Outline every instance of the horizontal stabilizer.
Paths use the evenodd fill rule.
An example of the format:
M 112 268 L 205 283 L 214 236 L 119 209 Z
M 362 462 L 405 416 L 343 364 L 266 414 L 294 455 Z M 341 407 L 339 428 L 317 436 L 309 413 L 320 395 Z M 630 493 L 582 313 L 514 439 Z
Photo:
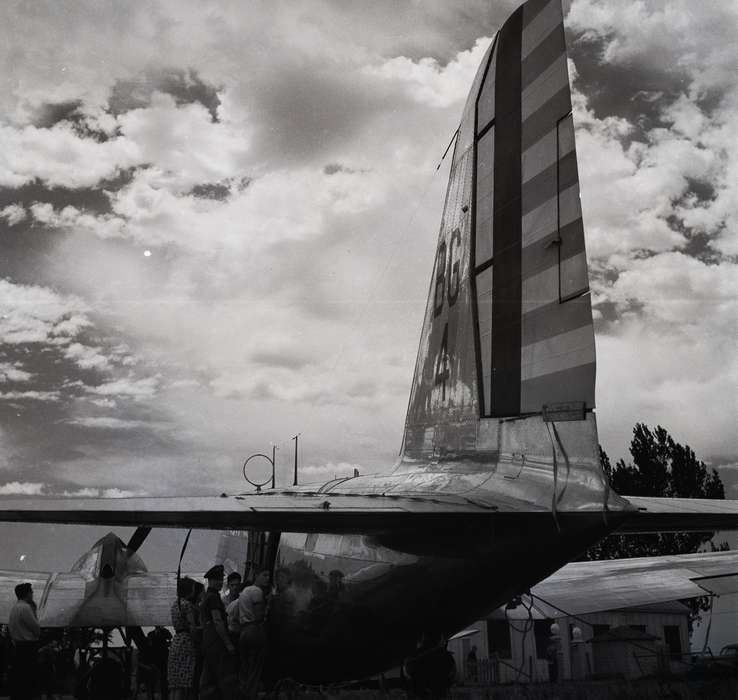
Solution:
M 714 593 L 718 595 L 736 592 L 738 581 L 738 551 L 721 552 L 570 563 L 531 589 L 537 607 L 547 607 L 549 616 L 556 617 L 653 604 Z
M 618 530 L 618 534 L 633 533 L 664 532 L 706 532 L 720 530 L 738 530 L 738 500 L 643 497 L 624 496 L 637 510 Z

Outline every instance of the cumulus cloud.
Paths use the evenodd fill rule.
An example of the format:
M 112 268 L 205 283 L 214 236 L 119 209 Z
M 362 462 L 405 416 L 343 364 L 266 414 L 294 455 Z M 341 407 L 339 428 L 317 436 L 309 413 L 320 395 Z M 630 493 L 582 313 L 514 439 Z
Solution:
M 117 430 L 129 430 L 141 428 L 153 427 L 153 423 L 139 420 L 128 420 L 119 418 L 112 416 L 91 416 L 69 419 L 65 422 L 87 428 Z
M 360 212 L 380 201 L 384 195 L 385 182 L 377 173 L 357 173 L 331 177 L 320 171 L 305 169 L 270 173 L 254 181 L 248 188 L 225 201 L 204 200 L 195 196 L 179 196 L 163 185 L 160 171 L 150 170 L 139 173 L 132 183 L 118 191 L 111 199 L 113 211 L 126 222 L 125 230 L 134 240 L 152 245 L 174 244 L 200 253 L 253 255 L 280 242 L 313 238 L 323 234 L 327 217 Z
M 634 244 L 657 251 L 683 246 L 685 231 L 708 234 L 712 250 L 727 256 L 738 255 L 738 149 L 735 136 L 738 132 L 738 92 L 734 68 L 738 58 L 738 49 L 729 37 L 738 20 L 738 9 L 731 3 L 700 5 L 687 2 L 634 2 L 617 8 L 588 0 L 577 0 L 572 6 L 567 21 L 581 40 L 599 47 L 601 63 L 649 70 L 676 87 L 658 100 L 658 114 L 667 128 L 656 126 L 626 147 L 606 133 L 607 118 L 594 126 L 579 99 L 574 115 L 585 125 L 579 154 L 587 189 L 583 189 L 583 207 L 589 218 L 603 222 L 603 229 L 596 231 L 592 253 L 606 255 L 618 245 L 613 240 L 624 240 L 622 249 Z M 706 200 L 690 191 L 691 179 L 714 191 Z M 620 203 L 624 214 L 603 211 L 600 218 L 595 207 L 607 207 L 607 201 Z M 609 198 L 599 186 L 612 182 Z
M 90 401 L 92 404 L 102 408 L 115 408 L 117 405 L 116 401 L 106 398 L 101 399 L 91 399 Z
M 316 238 L 324 234 L 329 223 L 339 217 L 354 216 L 380 205 L 387 196 L 387 180 L 378 172 L 344 172 L 331 175 L 317 169 L 308 169 L 272 172 L 254 181 L 243 190 L 237 181 L 233 182 L 230 197 L 223 200 L 206 199 L 193 194 L 178 193 L 182 179 L 188 180 L 186 173 L 148 168 L 136 173 L 131 183 L 110 195 L 112 214 L 90 214 L 70 205 L 57 210 L 50 203 L 35 203 L 29 208 L 35 220 L 46 225 L 79 233 L 88 233 L 104 238 L 128 238 L 147 246 L 174 246 L 214 258 L 221 256 L 226 269 L 234 254 L 246 259 L 285 241 L 299 241 Z
M 70 490 L 66 489 L 62 490 L 57 486 L 39 482 L 15 482 L 0 484 L 0 495 L 48 496 L 94 497 L 115 498 L 122 498 L 148 495 L 144 491 L 123 490 L 118 488 L 83 488 Z
M 72 360 L 78 366 L 83 369 L 94 369 L 100 371 L 108 370 L 111 366 L 109 358 L 100 352 L 102 348 L 86 346 L 80 343 L 70 343 L 64 350 L 64 356 L 68 359 Z
M 137 378 L 130 376 L 109 381 L 95 386 L 87 386 L 86 391 L 91 394 L 105 396 L 128 397 L 136 399 L 147 399 L 153 397 L 156 393 L 160 378 L 156 376 L 152 377 Z
M 92 234 L 104 239 L 118 237 L 125 235 L 125 221 L 110 214 L 92 214 L 81 210 L 71 205 L 56 210 L 51 203 L 43 202 L 36 202 L 31 205 L 29 209 L 35 221 L 53 228 L 85 232 Z
M 99 489 L 99 496 L 106 498 L 124 498 L 140 496 L 146 496 L 148 492 L 142 491 L 135 491 L 120 489 L 115 487 L 113 488 Z
M 454 59 L 445 65 L 440 65 L 436 59 L 426 57 L 415 61 L 404 56 L 400 56 L 389 59 L 378 65 L 367 66 L 364 70 L 367 75 L 374 76 L 391 83 L 396 83 L 407 89 L 412 98 L 423 104 L 435 107 L 447 107 L 465 100 L 470 84 L 470 77 L 473 77 L 491 41 L 490 37 L 478 38 L 472 49 L 458 53 Z
M 13 364 L 6 362 L 0 362 L 0 382 L 25 382 L 30 380 L 33 376 L 33 374 L 21 369 L 21 365 L 18 363 Z
M 727 262 L 717 265 L 710 265 L 681 253 L 673 252 L 633 261 L 627 270 L 623 270 L 612 284 L 608 285 L 608 298 L 622 307 L 622 311 L 627 313 L 629 300 L 636 300 L 643 305 L 639 313 L 647 318 L 650 323 L 678 326 L 688 336 L 694 335 L 695 329 L 694 325 L 711 328 L 706 334 L 713 338 L 717 335 L 728 338 L 732 335 L 731 322 L 738 317 L 738 264 Z
M 48 129 L 38 128 L 31 125 L 17 127 L 0 124 L 0 185 L 7 187 L 19 187 L 36 179 L 40 180 L 50 186 L 64 186 L 70 188 L 90 187 L 105 179 L 114 178 L 120 170 L 140 163 L 142 155 L 136 144 L 124 138 L 116 138 L 103 142 L 90 138 L 83 138 L 67 123 L 61 123 Z
M 47 391 L 27 390 L 25 391 L 10 391 L 0 392 L 0 400 L 30 400 L 46 402 L 56 402 L 60 400 L 61 396 L 60 391 Z
M 738 8 L 732 3 L 695 4 L 686 0 L 640 0 L 618 5 L 602 3 L 595 0 L 575 0 L 567 16 L 568 25 L 584 34 L 584 39 L 601 42 L 601 61 L 628 65 L 636 63 L 663 67 L 667 70 L 686 72 L 695 79 L 694 87 L 698 94 L 716 87 L 734 86 L 735 76 L 731 67 L 735 57 L 733 29 L 738 22 Z
M 672 222 L 675 208 L 688 193 L 693 180 L 712 181 L 720 170 L 719 156 L 699 140 L 689 138 L 678 130 L 655 128 L 644 134 L 645 140 L 630 140 L 636 130 L 635 125 L 620 117 L 606 116 L 598 119 L 591 110 L 583 93 L 575 90 L 573 98 L 582 195 L 582 206 L 588 233 L 588 252 L 593 259 L 602 258 L 609 267 L 618 266 L 618 256 L 637 254 L 642 251 L 662 252 L 684 247 L 687 243 L 686 233 Z M 680 118 L 666 108 L 664 117 Z
M 0 218 L 4 218 L 7 222 L 9 226 L 13 226 L 18 223 L 19 223 L 27 218 L 27 214 L 26 210 L 22 205 L 16 204 L 10 204 L 0 210 Z
M 159 179 L 166 182 L 172 190 L 185 191 L 200 183 L 216 182 L 230 178 L 247 175 L 249 141 L 247 133 L 242 124 L 236 126 L 224 121 L 214 123 L 208 110 L 199 103 L 177 105 L 172 96 L 160 93 L 155 93 L 149 106 L 127 112 L 118 118 L 121 132 L 145 154 L 147 162 L 160 171 Z
M 139 491 L 127 490 L 116 488 L 94 488 L 87 487 L 78 489 L 68 490 L 46 494 L 49 495 L 56 495 L 68 497 L 117 498 L 128 498 L 147 495 L 146 491 Z
M 3 484 L 0 485 L 0 495 L 40 495 L 44 492 L 45 484 L 37 482 L 19 482 L 16 481 Z
M 89 308 L 83 300 L 73 295 L 60 294 L 48 288 L 40 286 L 15 284 L 0 278 L 0 342 L 10 344 L 59 342 L 64 343 L 92 324 L 87 315 Z

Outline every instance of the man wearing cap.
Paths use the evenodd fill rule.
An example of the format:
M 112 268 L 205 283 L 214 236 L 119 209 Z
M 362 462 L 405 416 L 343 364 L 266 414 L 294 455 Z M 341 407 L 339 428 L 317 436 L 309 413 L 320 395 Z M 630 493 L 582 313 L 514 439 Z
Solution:
M 223 586 L 224 570 L 223 565 L 215 565 L 204 574 L 209 586 L 200 607 L 200 616 L 203 627 L 203 669 L 200 685 L 200 699 L 205 700 L 219 697 L 225 700 L 230 700 L 236 697 L 237 687 L 236 664 L 236 650 L 228 634 L 225 609 L 220 593 Z
M 32 584 L 25 582 L 14 587 L 17 600 L 10 612 L 8 624 L 10 637 L 13 643 L 13 663 L 11 683 L 11 699 L 16 700 L 35 697 L 35 689 L 37 674 L 38 641 L 40 636 L 40 628 L 36 615 L 36 608 L 33 598 Z

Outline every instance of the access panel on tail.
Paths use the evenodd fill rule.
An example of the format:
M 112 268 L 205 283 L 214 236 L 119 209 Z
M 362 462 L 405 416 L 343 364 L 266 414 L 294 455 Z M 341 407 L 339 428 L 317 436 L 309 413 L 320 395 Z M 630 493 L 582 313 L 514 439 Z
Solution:
M 567 406 L 582 415 L 594 408 L 595 352 L 562 13 L 560 0 L 529 0 L 508 19 L 496 36 L 475 77 L 458 132 L 406 423 L 404 451 L 407 456 L 474 451 L 477 447 L 480 420 L 539 415 Z

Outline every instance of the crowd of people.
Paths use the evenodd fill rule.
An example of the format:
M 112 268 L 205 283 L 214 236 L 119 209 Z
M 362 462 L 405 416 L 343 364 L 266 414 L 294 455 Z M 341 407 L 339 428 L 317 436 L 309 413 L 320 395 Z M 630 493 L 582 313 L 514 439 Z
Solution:
M 144 636 L 140 629 L 133 639 L 137 646 L 136 683 L 143 682 L 151 699 L 154 691 L 173 700 L 210 699 L 237 700 L 256 700 L 267 651 L 267 636 L 265 625 L 270 588 L 270 571 L 266 569 L 257 572 L 253 582 L 244 586 L 240 573 L 234 572 L 227 576 L 227 586 L 224 591 L 224 566 L 216 565 L 204 573 L 207 586 L 186 576 L 178 580 L 176 598 L 171 605 L 171 624 L 174 634 L 159 626 Z M 12 700 L 34 699 L 43 691 L 49 698 L 54 697 L 53 682 L 43 683 L 45 667 L 54 677 L 54 664 L 60 650 L 57 638 L 43 640 L 31 583 L 22 583 L 15 587 L 16 601 L 11 610 L 7 626 L 0 638 L 6 642 L 0 646 L 0 664 L 8 669 L 7 682 Z M 77 697 L 89 699 L 122 697 L 127 681 L 122 665 L 112 655 L 104 654 L 94 664 L 79 666 L 74 691 Z
M 172 623 L 175 630 L 168 661 L 168 674 L 170 694 L 173 700 L 185 700 L 196 690 L 201 700 L 220 697 L 226 700 L 237 697 L 252 700 L 256 698 L 266 655 L 267 635 L 264 627 L 267 597 L 270 585 L 270 572 L 266 569 L 258 572 L 252 584 L 243 587 L 241 577 L 236 571 L 228 575 L 226 592 L 221 594 L 224 581 L 224 568 L 218 564 L 206 572 L 207 588 L 199 595 L 194 581 L 186 578 L 180 580 L 177 599 L 172 606 Z

